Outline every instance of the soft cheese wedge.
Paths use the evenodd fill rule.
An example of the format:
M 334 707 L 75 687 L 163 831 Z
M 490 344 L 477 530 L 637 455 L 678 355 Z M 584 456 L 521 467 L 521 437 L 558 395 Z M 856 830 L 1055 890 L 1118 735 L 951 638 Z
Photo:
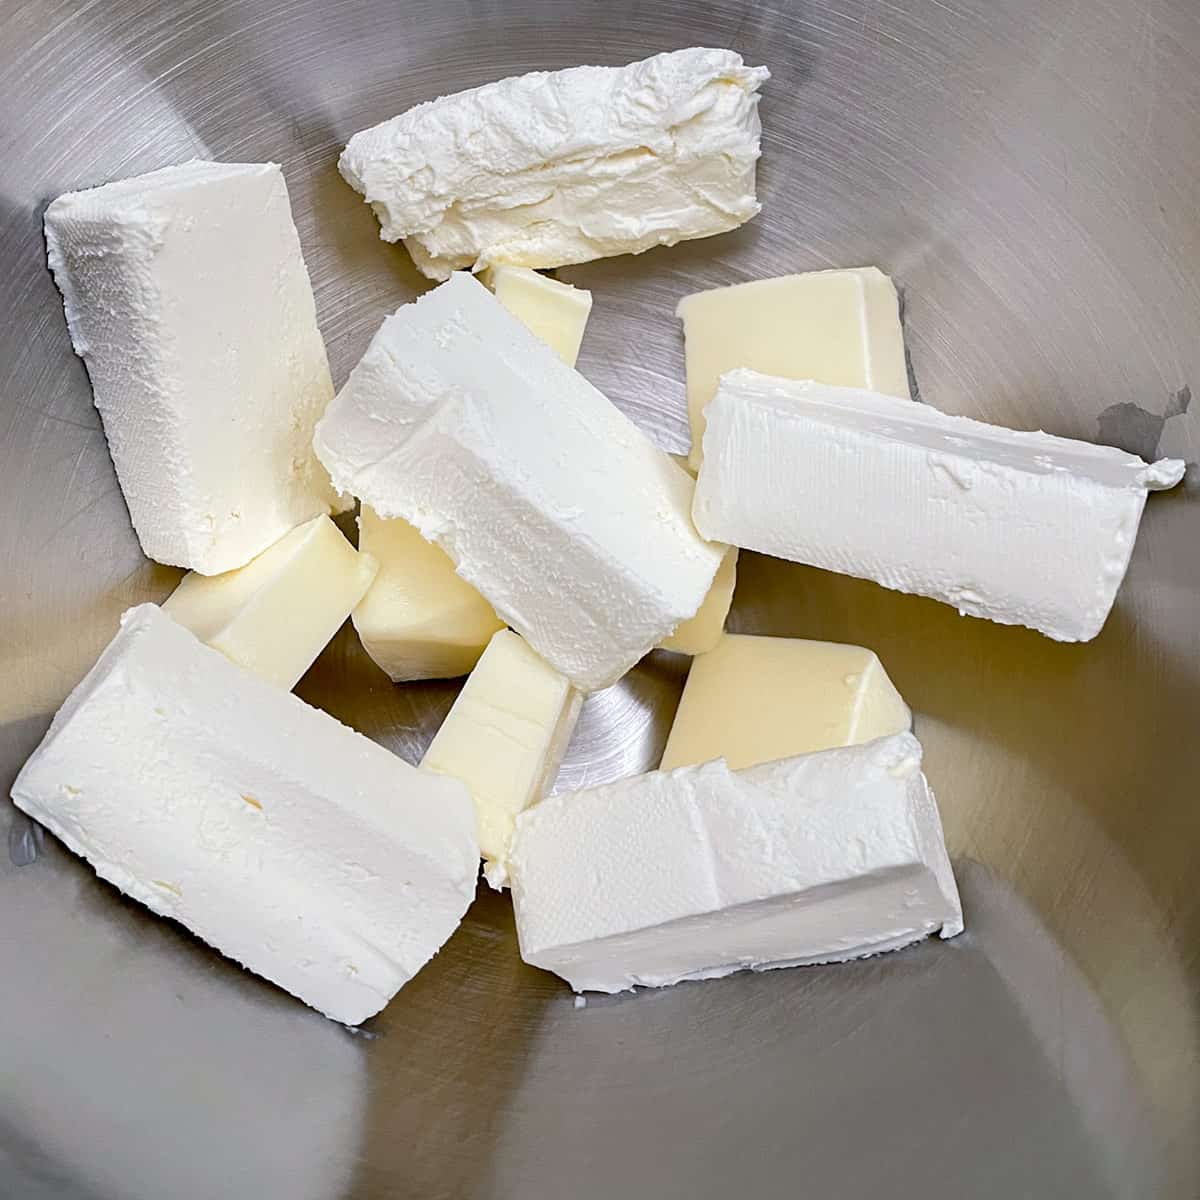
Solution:
M 458 572 L 547 662 L 585 692 L 608 686 L 701 607 L 726 548 L 703 541 L 690 521 L 692 479 L 608 400 L 534 335 L 470 275 L 461 273 L 387 319 L 316 430 L 315 449 L 341 492 L 357 496 L 381 517 L 406 519 L 451 557 Z
M 694 658 L 660 765 L 665 770 L 721 758 L 734 770 L 774 760 L 863 742 L 910 730 L 911 714 L 874 652 L 862 647 L 809 640 L 725 633 L 713 649 Z
M 427 540 L 406 520 L 381 518 L 365 503 L 359 513 L 359 548 L 381 564 L 377 576 L 351 616 L 367 655 L 395 682 L 457 677 L 471 672 L 492 637 L 504 625 L 477 590 L 459 576 L 445 551 Z
M 520 816 L 510 856 L 511 882 L 521 953 L 525 961 L 560 975 L 576 990 L 610 992 L 722 976 L 736 971 L 848 960 L 902 947 L 939 930 L 945 938 L 962 931 L 962 913 L 934 799 L 921 771 L 921 747 L 909 733 L 858 746 L 791 758 L 733 773 L 723 761 L 636 777 L 602 787 L 550 797 Z
M 375 578 L 379 566 L 371 556 L 357 552 L 327 516 L 320 516 L 300 526 L 242 568 L 213 577 L 189 573 L 162 606 L 164 612 L 230 660 L 290 691 L 340 628 Z
M 1060 641 L 1090 641 L 1103 626 L 1127 569 L 1148 490 L 1170 488 L 1183 477 L 1184 462 L 1166 459 L 1152 464 L 1121 450 L 1034 432 L 1017 432 L 875 393 L 769 377 L 745 369 L 726 373 L 708 410 L 703 455 L 692 512 L 704 536 L 944 601 L 966 614 L 1032 628 Z
M 359 517 L 359 548 L 374 555 L 382 565 L 377 579 L 353 617 L 366 653 L 396 682 L 460 676 L 472 670 L 492 635 L 503 626 L 486 600 L 456 572 L 454 563 L 440 547 L 424 539 L 412 525 L 400 518 L 382 519 L 364 504 Z M 591 294 L 525 268 L 497 267 L 486 273 L 488 284 L 504 307 L 569 365 L 574 366 L 592 303 Z
M 373 206 L 385 241 L 403 240 L 420 271 L 441 281 L 456 269 L 485 267 L 496 262 L 546 269 L 733 230 L 758 213 L 754 169 L 761 150 L 757 90 L 770 74 L 764 67 L 746 67 L 738 54 L 725 49 L 692 48 L 662 54 L 619 68 L 589 66 L 513 77 L 427 102 L 351 138 L 338 163 L 343 177 Z
M 144 553 L 159 562 L 213 575 L 243 566 L 298 525 L 338 506 L 327 476 L 311 451 L 312 429 L 334 393 L 284 178 L 277 164 L 228 164 L 197 161 L 59 197 L 45 211 L 49 263 L 63 297 L 73 345 L 86 364 L 123 494 Z
M 704 412 L 725 372 L 741 367 L 776 376 L 866 389 L 908 399 L 910 394 L 897 291 L 889 278 L 875 267 L 819 271 L 754 281 L 688 295 L 678 304 L 677 315 L 683 322 L 689 415 L 692 434 L 691 469 L 699 468 L 705 420 Z
M 554 350 L 568 365 L 575 366 L 592 306 L 591 292 L 548 277 L 526 267 L 497 266 L 488 271 L 484 280 L 504 307 L 524 323 L 530 331 Z
M 517 815 L 541 799 L 554 780 L 579 715 L 582 697 L 566 678 L 543 662 L 517 634 L 505 629 L 495 634 L 464 686 L 422 760 L 422 768 L 459 779 L 468 787 L 476 806 L 480 847 L 485 860 L 484 873 L 492 887 L 501 888 L 507 880 L 507 853 Z
M 105 879 L 161 916 L 175 918 L 213 947 L 334 1019 L 353 1025 L 378 1012 L 452 934 L 474 895 L 479 860 L 473 804 L 461 782 L 417 770 L 324 713 L 230 663 L 151 604 L 128 611 L 116 638 L 59 711 L 41 745 L 19 775 L 11 793 L 18 807 L 46 826 Z
M 703 654 L 713 649 L 720 641 L 732 602 L 736 584 L 737 547 L 730 547 L 721 563 L 709 591 L 695 616 L 680 624 L 674 632 L 661 643 L 661 648 L 689 655 Z

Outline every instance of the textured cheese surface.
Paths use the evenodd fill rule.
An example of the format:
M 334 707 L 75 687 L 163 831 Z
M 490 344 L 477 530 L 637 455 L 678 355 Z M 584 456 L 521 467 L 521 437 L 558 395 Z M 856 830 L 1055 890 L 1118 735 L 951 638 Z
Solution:
M 566 678 L 542 661 L 518 635 L 505 629 L 495 634 L 464 686 L 422 760 L 421 767 L 459 779 L 468 787 L 476 806 L 481 851 L 485 859 L 484 874 L 493 887 L 501 887 L 507 880 L 507 852 L 518 813 L 542 799 L 555 777 L 579 715 L 582 697 Z
M 1178 459 L 1149 464 L 1124 451 L 1035 432 L 1016 432 L 875 393 L 778 379 L 739 369 L 727 374 L 708 409 L 703 458 L 692 510 L 697 526 L 705 536 L 944 601 L 962 613 L 1033 628 L 1061 641 L 1088 641 L 1101 630 L 1128 566 L 1148 489 L 1174 486 L 1185 468 Z
M 628 779 L 594 789 L 551 797 L 521 815 L 510 855 L 510 874 L 522 958 L 566 978 L 575 989 L 610 992 L 718 976 L 741 970 L 845 960 L 904 946 L 939 929 L 946 938 L 962 931 L 961 906 L 945 849 L 937 806 L 920 769 L 921 745 L 908 733 L 860 746 L 827 751 L 733 772 L 721 761 Z
M 792 638 L 723 634 L 714 648 L 694 658 L 660 764 L 664 770 L 723 758 L 733 770 L 779 759 L 862 742 L 910 730 L 911 714 L 874 652 L 862 647 Z
M 384 241 L 404 240 L 418 268 L 440 281 L 454 270 L 503 263 L 545 269 L 733 230 L 756 214 L 755 165 L 761 149 L 757 89 L 770 75 L 764 67 L 747 68 L 738 54 L 722 49 L 692 48 L 662 54 L 618 68 L 588 66 L 510 78 L 425 103 L 352 137 L 338 161 L 341 174 L 375 209 Z
M 443 549 L 425 539 L 411 524 L 399 518 L 383 519 L 364 503 L 359 514 L 359 549 L 379 562 L 378 576 L 352 614 L 356 631 L 369 656 L 395 682 L 458 677 L 471 672 L 494 633 L 504 625 L 480 593 L 456 573 L 454 565 Z
M 176 919 L 213 947 L 334 1019 L 353 1025 L 378 1012 L 451 935 L 473 897 L 479 862 L 473 805 L 461 783 L 419 771 L 316 708 L 236 667 L 150 604 L 128 611 L 120 632 L 62 708 L 13 787 L 13 800 L 118 888 L 162 916 Z
M 374 559 L 356 551 L 326 515 L 303 524 L 243 567 L 214 577 L 189 573 L 162 606 L 163 611 L 232 661 L 289 691 L 293 688 L 337 632 L 370 585 L 379 567 Z
M 213 575 L 240 567 L 304 521 L 335 508 L 337 499 L 311 449 L 312 429 L 334 393 L 283 175 L 276 164 L 190 163 L 57 198 L 45 212 L 49 264 L 63 296 L 74 349 L 85 360 L 121 487 L 143 550 L 153 560 Z
M 317 428 L 314 447 L 340 491 L 357 496 L 383 517 L 403 517 L 450 556 L 456 569 L 547 662 L 586 692 L 609 685 L 700 607 L 726 549 L 701 540 L 690 521 L 693 480 L 583 377 L 560 360 L 473 277 L 461 273 L 387 319 Z
M 549 346 L 570 366 L 575 366 L 592 305 L 592 293 L 548 277 L 530 269 L 521 267 L 498 266 L 489 270 L 487 282 L 497 299 L 533 333 Z
M 661 643 L 661 648 L 683 654 L 698 655 L 713 649 L 721 638 L 735 591 L 738 551 L 736 547 L 730 547 L 721 563 L 709 591 L 696 615 L 679 625 L 673 634 Z
M 676 311 L 684 327 L 687 390 L 692 439 L 689 463 L 694 471 L 700 464 L 705 410 L 725 372 L 741 367 L 784 378 L 866 389 L 908 399 L 910 394 L 897 291 L 890 279 L 875 267 L 819 271 L 754 281 L 692 294 L 681 300 Z

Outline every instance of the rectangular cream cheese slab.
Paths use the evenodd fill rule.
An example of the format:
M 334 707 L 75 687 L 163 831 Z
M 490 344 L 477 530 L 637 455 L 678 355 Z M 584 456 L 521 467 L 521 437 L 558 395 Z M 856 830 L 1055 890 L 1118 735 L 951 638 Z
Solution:
M 355 550 L 327 516 L 319 516 L 302 525 L 243 567 L 214 577 L 189 573 L 162 606 L 164 612 L 233 662 L 288 690 L 292 689 L 332 639 L 373 581 L 379 566 L 374 559 Z
M 733 230 L 758 213 L 754 168 L 761 149 L 757 90 L 770 74 L 764 67 L 747 67 L 734 51 L 699 47 L 664 53 L 621 67 L 586 66 L 508 78 L 419 105 L 352 137 L 338 161 L 342 176 L 373 206 L 385 241 L 403 240 L 419 270 L 442 281 L 453 271 L 501 263 L 547 269 Z
M 712 650 L 694 657 L 660 765 L 665 770 L 721 758 L 734 770 L 774 760 L 867 741 L 910 730 L 911 714 L 875 653 L 863 647 L 800 639 L 725 633 Z
M 520 815 L 509 861 L 517 931 L 524 960 L 564 977 L 576 991 L 611 992 L 721 976 L 736 971 L 846 960 L 896 949 L 938 931 L 950 938 L 963 929 L 961 908 L 933 796 L 921 771 L 921 746 L 909 733 L 858 746 L 831 750 L 732 772 L 722 760 L 668 772 L 656 772 L 588 790 L 551 797 Z
M 396 682 L 460 676 L 472 670 L 494 632 L 504 626 L 486 600 L 456 572 L 453 562 L 439 546 L 425 540 L 412 525 L 400 518 L 383 519 L 364 504 L 359 517 L 359 548 L 374 555 L 381 564 L 380 575 L 354 614 L 355 625 L 367 654 Z M 567 363 L 574 366 L 592 303 L 590 292 L 567 285 L 525 268 L 496 267 L 486 273 L 488 285 L 503 305 Z
M 608 686 L 700 608 L 727 548 L 703 541 L 691 523 L 692 479 L 582 376 L 568 366 L 470 275 L 461 273 L 387 319 L 317 428 L 314 445 L 340 492 L 356 495 L 382 517 L 406 519 L 454 560 L 457 570 L 543 658 L 585 692 Z
M 156 561 L 213 576 L 242 566 L 303 522 L 340 507 L 327 475 L 311 451 L 312 430 L 334 393 L 283 174 L 277 164 L 228 164 L 196 161 L 56 198 L 44 214 L 49 263 L 61 292 L 74 348 L 86 363 L 120 485 L 143 551 Z
M 890 278 L 874 267 L 818 271 L 759 280 L 692 294 L 681 300 L 676 310 L 684 329 L 688 403 L 692 437 L 689 464 L 694 472 L 700 465 L 705 411 L 724 372 L 741 367 L 784 378 L 809 379 L 832 385 L 862 388 L 908 399 L 910 394 L 897 291 Z
M 178 920 L 211 946 L 335 1020 L 354 1025 L 379 1011 L 448 939 L 474 895 L 479 860 L 473 804 L 460 782 L 420 771 L 282 689 L 233 665 L 151 604 L 128 611 L 119 633 L 65 703 L 12 787 L 13 801 L 91 864 L 100 876 L 159 915 Z
M 517 815 L 542 798 L 556 775 L 579 714 L 583 698 L 566 677 L 546 665 L 517 634 L 504 629 L 494 635 L 427 750 L 420 766 L 458 779 L 465 783 L 475 802 L 485 877 L 497 889 L 507 881 L 507 853 Z
M 1088 641 L 1101 630 L 1126 572 L 1148 491 L 1175 486 L 1185 469 L 1178 459 L 1150 464 L 1121 450 L 1034 432 L 1013 431 L 872 392 L 792 381 L 738 369 L 725 375 L 707 413 L 704 453 L 692 510 L 703 536 L 944 601 L 961 613 L 1033 628 L 1059 641 Z

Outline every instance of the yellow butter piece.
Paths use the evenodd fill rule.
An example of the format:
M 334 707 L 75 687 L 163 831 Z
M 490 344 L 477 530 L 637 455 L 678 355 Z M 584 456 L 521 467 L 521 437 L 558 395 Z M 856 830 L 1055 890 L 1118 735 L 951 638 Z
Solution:
M 493 887 L 501 887 L 507 879 L 506 856 L 518 814 L 541 799 L 555 777 L 579 714 L 582 696 L 563 675 L 551 668 L 515 632 L 504 630 L 494 635 L 422 759 L 422 768 L 459 779 L 466 785 L 475 802 L 481 851 L 485 861 L 484 874 Z
M 379 562 L 378 576 L 352 614 L 354 625 L 369 656 L 396 682 L 457 677 L 471 672 L 494 633 L 505 626 L 477 590 L 456 574 L 453 562 L 440 547 L 426 541 L 412 525 L 400 519 L 383 519 L 364 504 L 359 515 L 359 547 Z
M 672 635 L 661 643 L 661 648 L 689 655 L 699 655 L 714 649 L 722 636 L 735 589 L 738 548 L 730 547 L 718 568 L 709 592 L 695 616 L 680 624 Z
M 705 291 L 684 297 L 676 311 L 684 326 L 688 402 L 692 439 L 689 467 L 697 471 L 701 459 L 705 408 L 715 393 L 721 374 L 741 366 L 788 379 L 810 379 L 828 385 L 864 388 L 907 399 L 910 395 L 897 292 L 890 278 L 874 266 L 796 274 Z
M 873 650 L 851 645 L 776 637 L 724 634 L 714 649 L 694 658 L 662 760 L 662 770 L 724 758 L 734 770 L 791 756 L 860 743 L 911 729 L 911 714 Z
M 591 293 L 524 267 L 497 265 L 485 272 L 485 281 L 502 305 L 515 316 L 571 366 L 575 365 L 592 305 Z
M 164 612 L 235 663 L 288 690 L 294 687 L 366 592 L 379 569 L 371 555 L 358 553 L 327 516 L 320 516 L 301 525 L 241 568 L 210 577 L 190 572 L 162 606 Z

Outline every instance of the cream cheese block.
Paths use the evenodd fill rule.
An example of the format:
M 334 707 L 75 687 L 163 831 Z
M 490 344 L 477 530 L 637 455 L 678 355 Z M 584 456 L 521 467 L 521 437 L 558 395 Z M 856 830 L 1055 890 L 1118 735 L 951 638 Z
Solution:
M 723 559 L 708 593 L 695 616 L 680 624 L 673 633 L 660 644 L 662 649 L 690 655 L 700 655 L 712 650 L 720 641 L 732 602 L 736 584 L 737 547 L 730 547 Z
M 362 645 L 374 662 L 395 682 L 458 677 L 471 672 L 496 630 L 505 627 L 485 599 L 456 573 L 453 563 L 440 547 L 425 540 L 411 524 L 399 518 L 383 519 L 364 503 L 359 514 L 359 549 L 379 562 L 379 574 L 351 615 Z
M 726 549 L 699 537 L 689 515 L 694 481 L 608 400 L 517 320 L 474 277 L 461 273 L 386 320 L 315 431 L 315 449 L 341 492 L 357 496 L 381 517 L 406 519 L 447 553 L 457 570 L 548 663 L 585 692 L 608 686 L 700 608 Z
M 723 761 L 653 773 L 588 790 L 551 797 L 521 814 L 510 854 L 511 886 L 522 958 L 565 978 L 575 990 L 608 992 L 723 976 L 734 971 L 842 961 L 900 948 L 935 932 L 950 938 L 963 929 L 961 905 L 944 844 L 938 808 L 921 770 L 921 746 L 909 733 L 858 746 L 826 751 L 732 772 Z
M 503 626 L 486 600 L 456 572 L 454 563 L 440 547 L 425 540 L 412 525 L 400 518 L 383 519 L 364 504 L 359 517 L 359 548 L 374 555 L 382 566 L 376 582 L 354 614 L 355 625 L 366 652 L 395 682 L 461 676 L 472 670 L 492 635 Z M 498 267 L 486 273 L 489 285 L 504 307 L 569 365 L 574 366 L 592 303 L 591 294 L 524 268 Z
M 379 565 L 371 556 L 357 552 L 327 516 L 319 516 L 297 528 L 245 566 L 214 577 L 189 573 L 162 606 L 164 612 L 233 662 L 290 691 L 344 623 L 375 577 Z
M 549 346 L 570 366 L 575 366 L 592 306 L 592 293 L 551 278 L 528 268 L 497 265 L 488 271 L 484 280 L 504 307 L 521 321 L 534 334 Z
M 713 649 L 694 658 L 662 758 L 661 769 L 666 770 L 723 758 L 733 770 L 779 759 L 864 742 L 910 730 L 912 715 L 874 652 L 864 647 L 798 639 L 725 633 Z
M 484 876 L 497 889 L 507 882 L 507 853 L 517 815 L 543 798 L 555 777 L 579 715 L 582 697 L 566 678 L 546 664 L 517 634 L 505 629 L 494 635 L 421 761 L 422 768 L 457 778 L 468 787 L 476 806 L 480 848 L 485 860 Z
M 420 771 L 287 692 L 235 666 L 151 604 L 128 611 L 119 633 L 64 705 L 12 788 L 14 802 L 90 863 L 100 876 L 159 915 L 176 919 L 211 946 L 335 1020 L 355 1025 L 379 1011 L 450 937 L 474 895 L 479 855 L 472 801 L 460 782 Z
M 1151 465 L 1122 450 L 1035 432 L 1014 431 L 872 392 L 776 378 L 741 369 L 727 373 L 707 411 L 704 451 L 692 512 L 703 536 L 944 601 L 967 615 L 1033 628 L 1059 641 L 1090 641 L 1103 626 L 1127 569 L 1148 491 L 1173 487 L 1184 474 L 1184 462 L 1165 459 Z
M 312 429 L 334 394 L 327 360 L 282 171 L 276 164 L 228 164 L 196 161 L 56 198 L 44 214 L 49 264 L 61 291 L 74 349 L 85 361 L 123 495 L 144 553 L 159 562 L 213 576 L 242 566 L 300 524 L 339 507 L 326 473 L 311 452 Z
M 760 280 L 700 292 L 685 297 L 676 308 L 684 330 L 688 404 L 692 438 L 689 466 L 698 470 L 705 422 L 704 413 L 724 372 L 742 367 L 789 379 L 811 379 L 825 384 L 863 388 L 906 399 L 910 394 L 897 291 L 889 278 L 875 267 L 817 271 Z
M 421 272 L 442 281 L 454 270 L 501 263 L 547 269 L 733 230 L 758 213 L 754 169 L 761 150 L 757 90 L 770 74 L 764 67 L 748 67 L 729 49 L 690 48 L 662 54 L 618 68 L 590 66 L 512 77 L 425 103 L 353 136 L 338 161 L 342 176 L 373 206 L 385 242 L 403 241 Z

